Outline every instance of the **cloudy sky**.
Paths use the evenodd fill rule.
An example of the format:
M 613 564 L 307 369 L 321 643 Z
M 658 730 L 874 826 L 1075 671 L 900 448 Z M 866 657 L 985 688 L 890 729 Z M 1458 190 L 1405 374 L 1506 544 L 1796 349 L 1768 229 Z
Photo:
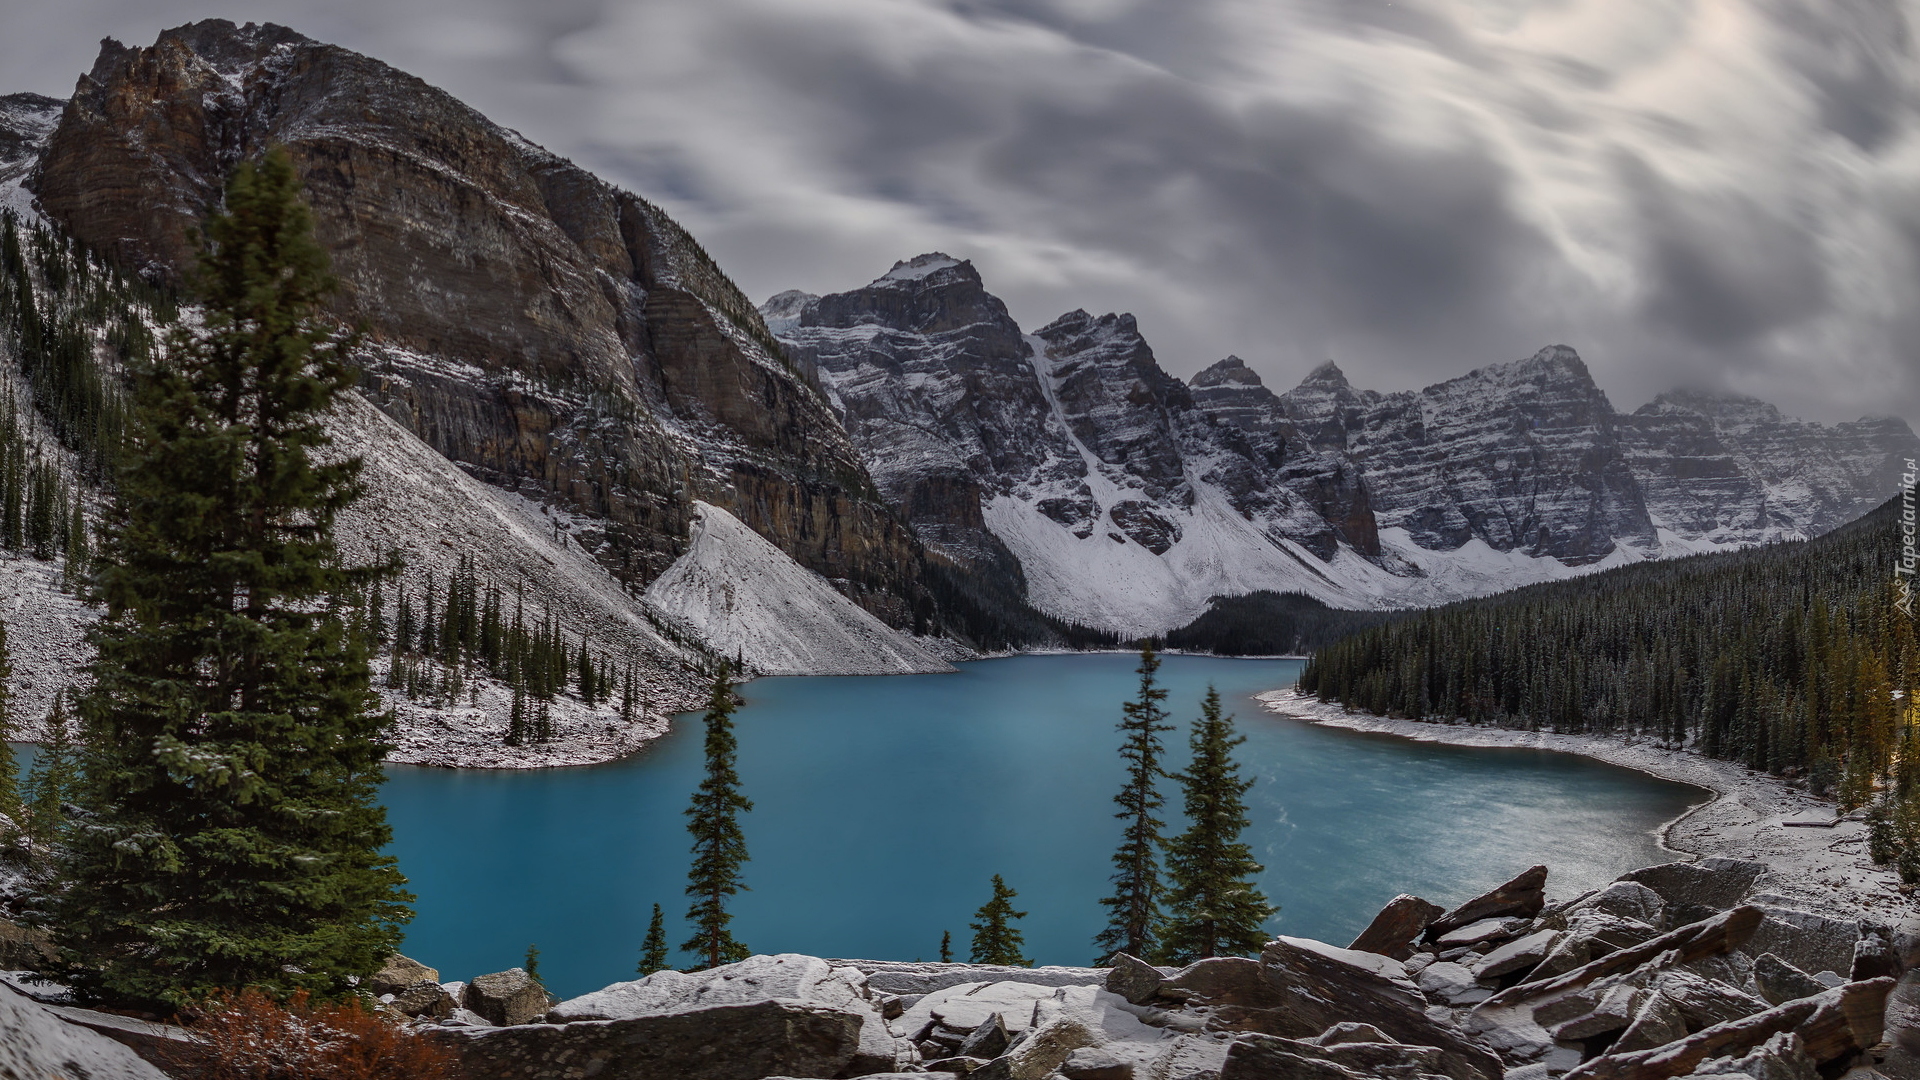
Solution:
M 1331 357 L 1362 387 L 1406 389 L 1559 342 L 1577 347 L 1617 406 L 1629 410 L 1678 383 L 1751 393 L 1818 420 L 1892 413 L 1920 422 L 1920 0 L 422 0 L 0 0 L 0 83 L 65 96 L 104 35 L 144 45 L 164 26 L 207 16 L 274 21 L 381 58 L 446 88 L 504 124 L 668 206 L 757 300 L 787 287 L 822 293 L 856 286 L 922 250 L 968 257 L 1029 329 L 1073 308 L 1133 311 L 1166 367 L 1183 376 L 1232 351 L 1281 389 Z

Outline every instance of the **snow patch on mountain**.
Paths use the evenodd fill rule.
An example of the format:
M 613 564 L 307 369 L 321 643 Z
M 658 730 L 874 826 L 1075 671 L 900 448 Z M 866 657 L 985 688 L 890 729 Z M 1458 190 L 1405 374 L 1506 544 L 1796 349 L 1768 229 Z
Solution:
M 739 659 L 750 672 L 769 675 L 832 674 L 901 674 L 951 671 L 951 666 L 926 648 L 885 624 L 836 591 L 825 579 L 805 568 L 725 510 L 697 501 L 687 551 L 647 588 L 646 600 L 692 629 L 720 655 Z

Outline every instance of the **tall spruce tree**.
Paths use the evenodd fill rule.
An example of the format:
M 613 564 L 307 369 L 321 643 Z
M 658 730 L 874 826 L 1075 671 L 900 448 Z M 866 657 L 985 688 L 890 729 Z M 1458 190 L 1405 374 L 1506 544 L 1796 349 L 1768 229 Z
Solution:
M 1161 919 L 1160 906 L 1161 883 L 1159 853 L 1163 823 L 1155 814 L 1164 804 L 1156 782 L 1163 775 L 1161 734 L 1173 729 L 1161 704 L 1168 693 L 1155 682 L 1159 661 L 1150 643 L 1143 643 L 1139 668 L 1140 682 L 1137 698 L 1123 706 L 1123 720 L 1118 726 L 1124 737 L 1120 752 L 1128 767 L 1127 780 L 1114 800 L 1121 808 L 1114 816 L 1126 823 L 1121 845 L 1112 858 L 1114 894 L 1100 902 L 1109 912 L 1108 926 L 1093 940 L 1100 953 L 1095 963 L 1104 963 L 1120 951 L 1142 958 L 1157 955 Z
M 740 779 L 736 770 L 737 741 L 732 728 L 733 696 L 728 666 L 723 663 L 714 677 L 705 716 L 706 774 L 686 810 L 689 831 L 694 839 L 687 894 L 693 899 L 686 917 L 696 931 L 680 948 L 701 958 L 707 968 L 744 959 L 750 954 L 746 946 L 732 938 L 729 928 L 732 917 L 726 906 L 727 899 L 745 888 L 740 868 L 749 858 L 737 814 L 752 811 L 752 802 L 739 793 Z
M 1191 762 L 1186 771 L 1175 775 L 1183 790 L 1188 828 L 1166 844 L 1168 888 L 1159 962 L 1182 965 L 1208 957 L 1257 953 L 1268 940 L 1263 926 L 1277 911 L 1252 881 L 1263 869 L 1241 837 L 1250 822 L 1243 799 L 1254 780 L 1242 779 L 1232 751 L 1246 740 L 1235 733 L 1232 716 L 1223 716 L 1218 692 L 1210 685 L 1190 734 Z
M 91 688 L 82 703 L 85 828 L 72 830 L 57 867 L 64 888 L 46 905 L 60 959 L 47 970 L 90 996 L 173 1006 L 214 990 L 258 986 L 274 994 L 346 992 L 390 956 L 411 913 L 395 861 L 379 852 L 392 835 L 376 796 L 389 716 L 373 711 L 364 643 L 350 634 L 335 599 L 355 596 L 377 571 L 345 565 L 333 541 L 333 522 L 359 495 L 358 460 L 316 461 L 328 441 L 321 418 L 352 381 L 351 340 L 318 319 L 333 284 L 288 156 L 278 148 L 232 174 L 222 211 L 210 217 L 196 284 L 205 322 L 175 334 L 167 358 L 136 370 L 135 417 L 94 581 L 106 613 L 92 631 Z
M 29 771 L 25 790 L 20 797 L 27 819 L 27 834 L 36 857 L 45 857 L 53 851 L 65 828 L 65 807 L 75 793 L 79 766 L 73 735 L 73 723 L 66 703 L 67 693 L 56 694 L 46 722 L 47 736 Z
M 638 973 L 643 976 L 667 969 L 670 965 L 669 950 L 664 927 L 664 918 L 661 905 L 654 903 L 648 929 L 643 941 L 641 956 L 637 969 Z
M 1010 966 L 1031 966 L 1032 961 L 1023 955 L 1024 938 L 1022 932 L 1011 924 L 1028 913 L 1012 909 L 1011 900 L 1019 894 L 1005 885 L 1002 875 L 996 874 L 991 878 L 992 896 L 975 914 L 976 921 L 968 925 L 973 932 L 970 963 Z M 947 943 L 943 937 L 943 955 Z
M 6 817 L 6 825 L 0 825 L 0 846 L 11 848 L 28 824 L 18 780 L 18 767 L 10 741 L 16 737 L 11 687 L 12 669 L 5 624 L 0 622 L 0 814 Z

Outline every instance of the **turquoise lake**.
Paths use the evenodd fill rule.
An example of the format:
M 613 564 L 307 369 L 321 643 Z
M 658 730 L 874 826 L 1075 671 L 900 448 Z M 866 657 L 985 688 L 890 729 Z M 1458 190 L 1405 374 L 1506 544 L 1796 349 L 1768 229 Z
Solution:
M 973 661 L 951 676 L 764 678 L 740 687 L 747 704 L 736 715 L 744 791 L 757 806 L 742 819 L 752 859 L 735 906 L 735 935 L 757 952 L 936 960 L 943 929 L 964 961 L 972 913 L 987 900 L 995 872 L 1017 890 L 1028 954 L 1038 963 L 1088 964 L 1119 829 L 1111 799 L 1121 780 L 1115 724 L 1136 687 L 1135 656 L 1085 653 Z M 1250 695 L 1293 683 L 1301 661 L 1174 657 L 1160 670 L 1177 730 L 1168 734 L 1169 766 L 1184 764 L 1187 726 L 1210 683 L 1238 717 L 1253 825 L 1248 837 L 1266 869 L 1260 883 L 1282 909 L 1270 929 L 1345 944 L 1387 899 L 1403 891 L 1452 905 L 1537 862 L 1553 867 L 1549 893 L 1566 897 L 1637 866 L 1666 860 L 1656 830 L 1705 796 L 1698 790 L 1570 755 L 1533 751 L 1452 748 L 1314 727 L 1268 715 Z M 700 717 L 691 714 L 642 755 L 601 766 L 523 772 L 391 767 L 383 794 L 396 835 L 392 848 L 419 899 L 404 950 L 454 980 L 518 965 L 533 942 L 549 987 L 568 997 L 632 976 L 653 902 L 666 909 L 671 942 L 683 941 L 688 838 L 682 813 L 702 769 Z M 1177 799 L 1169 799 L 1169 830 L 1179 827 Z

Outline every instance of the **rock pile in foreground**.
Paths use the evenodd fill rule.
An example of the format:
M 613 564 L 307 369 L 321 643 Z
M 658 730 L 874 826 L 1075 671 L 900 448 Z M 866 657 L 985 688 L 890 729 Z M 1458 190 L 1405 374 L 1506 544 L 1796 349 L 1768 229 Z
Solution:
M 826 1080 L 948 1074 L 982 1080 L 1546 1080 L 1659 1080 L 1666 1077 L 1833 1078 L 1864 1064 L 1892 1076 L 1920 1075 L 1920 1062 L 1886 1038 L 1920 983 L 1901 976 L 1916 943 L 1888 926 L 1830 918 L 1754 890 L 1761 863 L 1708 860 L 1648 867 L 1564 904 L 1546 904 L 1546 869 L 1539 866 L 1451 911 L 1407 895 L 1391 901 L 1348 949 L 1286 936 L 1270 942 L 1259 959 L 1210 958 L 1176 970 L 1121 956 L 1111 968 L 1015 968 L 824 959 L 793 954 L 762 956 L 700 973 L 663 972 L 554 1005 L 533 1021 L 489 1026 L 466 1004 L 491 975 L 432 994 L 418 982 L 403 989 L 436 1005 L 422 1012 L 421 1026 L 458 1049 L 467 1076 L 523 1080 Z

